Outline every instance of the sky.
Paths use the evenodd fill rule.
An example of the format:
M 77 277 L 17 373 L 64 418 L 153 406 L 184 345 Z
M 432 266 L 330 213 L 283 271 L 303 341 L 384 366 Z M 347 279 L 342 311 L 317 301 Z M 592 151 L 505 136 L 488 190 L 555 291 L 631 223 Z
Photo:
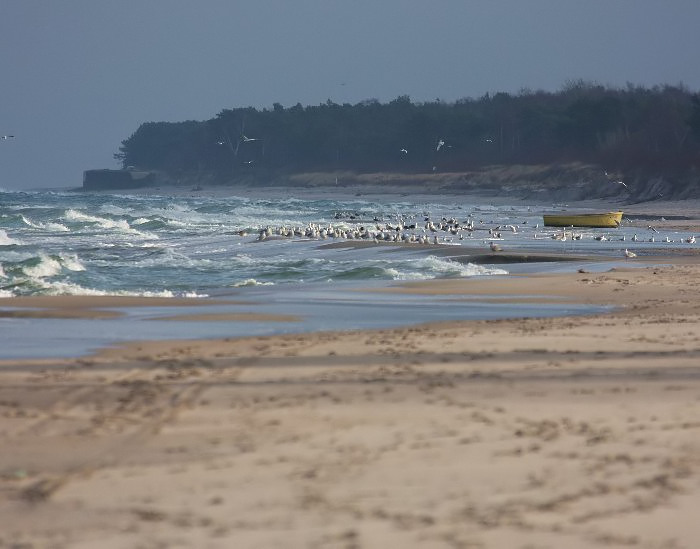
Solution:
M 0 140 L 0 190 L 80 187 L 84 169 L 120 168 L 114 157 L 120 145 L 146 121 L 207 120 L 227 108 L 315 105 L 328 101 L 354 104 L 370 98 L 385 103 L 405 94 L 415 102 L 477 98 L 495 92 L 519 93 L 522 89 L 558 91 L 568 82 L 581 79 L 615 87 L 683 84 L 692 91 L 699 91 L 700 0 L 683 0 L 299 0 L 0 0 L 0 135 L 16 136 Z

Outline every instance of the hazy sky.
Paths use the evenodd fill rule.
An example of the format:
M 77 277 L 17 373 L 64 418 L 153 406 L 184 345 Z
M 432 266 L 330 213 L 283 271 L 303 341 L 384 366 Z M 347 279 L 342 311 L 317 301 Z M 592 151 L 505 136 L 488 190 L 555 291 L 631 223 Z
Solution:
M 700 0 L 345 0 L 0 0 L 0 135 L 13 134 L 15 139 L 0 140 L 0 189 L 81 186 L 83 169 L 119 167 L 112 155 L 143 121 L 206 120 L 227 107 L 316 105 L 330 99 L 339 103 L 376 99 L 384 103 L 405 94 L 415 102 L 479 97 L 487 92 L 517 92 L 523 88 L 557 91 L 569 80 L 584 79 L 611 86 L 684 84 L 693 91 L 700 91 Z

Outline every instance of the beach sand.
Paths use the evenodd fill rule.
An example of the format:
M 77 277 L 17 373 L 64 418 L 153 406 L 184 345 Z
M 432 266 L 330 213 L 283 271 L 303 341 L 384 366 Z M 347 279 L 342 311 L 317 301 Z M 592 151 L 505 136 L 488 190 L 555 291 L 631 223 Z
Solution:
M 590 273 L 544 274 L 407 284 L 392 291 L 481 295 L 494 299 L 552 299 L 616 306 L 609 314 L 576 317 L 454 322 L 375 331 L 291 335 L 210 341 L 140 342 L 117 346 L 80 359 L 3 361 L 0 370 L 0 547 L 105 548 L 129 547 L 540 548 L 626 547 L 697 548 L 700 530 L 700 297 L 697 289 L 700 267 L 687 256 L 647 259 L 649 266 Z M 85 298 L 46 298 L 41 306 L 55 316 L 61 309 L 99 314 L 102 303 Z

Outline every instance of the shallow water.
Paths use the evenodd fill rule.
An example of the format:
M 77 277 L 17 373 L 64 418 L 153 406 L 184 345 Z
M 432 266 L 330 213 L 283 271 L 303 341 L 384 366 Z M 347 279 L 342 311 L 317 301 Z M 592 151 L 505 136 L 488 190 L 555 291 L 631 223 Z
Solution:
M 132 307 L 119 309 L 125 316 L 112 319 L 0 319 L 0 334 L 5 342 L 12 342 L 0 348 L 0 359 L 79 356 L 122 341 L 239 337 L 322 331 L 389 328 L 428 322 L 457 320 L 555 316 L 601 312 L 609 308 L 558 303 L 554 301 L 537 304 L 483 301 L 484 297 L 454 296 L 430 296 L 364 291 L 355 283 L 323 284 L 311 283 L 253 288 L 245 294 L 249 303 L 236 302 L 229 304 L 207 304 L 208 299 L 201 300 L 197 306 L 177 307 Z M 268 320 L 174 321 L 166 319 L 175 315 L 246 313 L 296 316 L 298 321 L 285 322 Z M 364 289 L 374 289 L 386 283 L 367 284 Z
M 560 307 L 465 302 L 359 292 L 354 289 L 403 281 L 478 276 L 503 276 L 510 272 L 571 269 L 580 264 L 596 269 L 590 256 L 621 260 L 624 247 L 640 254 L 658 252 L 664 238 L 679 240 L 684 235 L 651 233 L 632 238 L 640 229 L 626 226 L 612 230 L 586 229 L 578 232 L 581 240 L 554 240 L 561 230 L 542 227 L 541 212 L 557 210 L 551 205 L 538 206 L 477 204 L 446 197 L 412 199 L 408 197 L 374 199 L 361 197 L 321 199 L 185 196 L 178 197 L 39 191 L 35 192 L 0 192 L 0 297 L 31 295 L 107 295 L 223 297 L 254 302 L 254 312 L 301 315 L 301 322 L 167 322 L 141 319 L 159 316 L 158 310 L 130 309 L 124 319 L 91 321 L 39 319 L 5 319 L 0 322 L 3 358 L 79 354 L 108 343 L 130 339 L 239 336 L 297 331 L 375 328 L 438 320 L 565 314 L 590 311 Z M 340 239 L 303 236 L 283 237 L 275 234 L 286 229 L 306 230 L 310 227 L 360 232 L 382 240 L 381 245 L 331 247 L 324 245 Z M 579 258 L 577 263 L 521 264 L 495 261 L 522 252 L 550 255 L 550 259 Z M 384 240 L 396 235 L 430 238 L 430 245 L 396 246 Z M 450 232 L 427 227 L 451 219 L 474 227 Z M 502 255 L 490 253 L 491 241 L 503 247 Z M 272 236 L 261 241 L 258 234 L 268 228 Z

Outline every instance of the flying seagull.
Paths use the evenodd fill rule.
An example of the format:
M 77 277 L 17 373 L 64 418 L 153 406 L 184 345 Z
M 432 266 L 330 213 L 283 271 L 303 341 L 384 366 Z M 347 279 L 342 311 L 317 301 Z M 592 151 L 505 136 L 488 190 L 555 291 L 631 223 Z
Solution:
M 616 184 L 620 184 L 626 188 L 627 188 L 627 186 L 625 182 L 621 180 L 615 180 L 614 176 L 610 175 L 607 171 L 604 171 L 605 175 L 609 180 L 611 182 Z
M 255 141 L 259 140 L 257 139 L 259 138 L 250 138 L 244 135 L 242 135 L 242 138 L 244 142 Z
M 400 152 L 404 154 L 408 154 L 408 153 L 407 149 L 403 148 L 399 150 L 401 151 Z
M 437 146 L 436 151 L 438 151 L 445 145 L 445 141 L 443 139 L 439 139 Z
M 1 139 L 5 140 L 10 139 L 16 137 L 13 135 L 2 135 L 4 136 L 0 136 Z

